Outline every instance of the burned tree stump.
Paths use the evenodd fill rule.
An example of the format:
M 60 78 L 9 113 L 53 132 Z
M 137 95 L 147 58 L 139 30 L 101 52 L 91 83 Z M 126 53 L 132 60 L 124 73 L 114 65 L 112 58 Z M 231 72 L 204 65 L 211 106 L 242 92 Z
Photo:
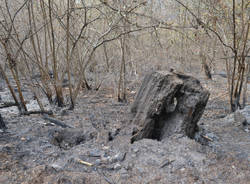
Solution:
M 209 92 L 202 87 L 199 81 L 193 77 L 182 74 L 181 73 L 164 71 L 158 71 L 150 74 L 145 77 L 140 89 L 131 108 L 132 117 L 133 123 L 136 127 L 130 142 L 133 142 L 144 138 L 148 138 L 162 140 L 174 134 L 183 134 L 193 138 L 195 133 L 198 129 L 197 123 L 201 117 L 203 113 L 209 97 Z
M 7 129 L 7 128 L 3 119 L 0 113 L 0 129 L 4 130 Z

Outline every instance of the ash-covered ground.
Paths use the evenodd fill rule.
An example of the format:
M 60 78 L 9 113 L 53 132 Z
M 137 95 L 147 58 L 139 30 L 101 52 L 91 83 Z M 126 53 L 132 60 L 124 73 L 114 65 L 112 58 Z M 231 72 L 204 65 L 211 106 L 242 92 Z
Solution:
M 71 112 L 65 108 L 57 108 L 48 104 L 46 107 L 54 112 L 53 118 L 62 121 L 72 128 L 63 128 L 44 119 L 42 115 L 19 116 L 15 107 L 1 109 L 1 113 L 8 128 L 5 132 L 0 132 L 0 184 L 37 184 L 41 183 L 76 184 L 90 183 L 97 184 L 114 184 L 119 183 L 130 184 L 149 183 L 153 184 L 182 183 L 208 184 L 212 183 L 231 184 L 247 184 L 250 180 L 250 140 L 249 125 L 244 126 L 234 121 L 233 114 L 228 114 L 228 108 L 225 81 L 215 79 L 214 81 L 200 81 L 211 93 L 210 99 L 203 116 L 199 123 L 200 131 L 197 135 L 198 142 L 182 135 L 175 135 L 161 142 L 149 139 L 144 139 L 131 144 L 130 140 L 132 132 L 129 109 L 139 85 L 133 90 L 129 91 L 129 103 L 119 103 L 112 97 L 112 90 L 104 88 L 99 91 L 85 91 L 79 96 L 75 110 Z M 37 109 L 36 104 L 28 92 L 25 97 L 29 99 L 29 109 Z M 3 89 L 1 93 L 2 101 L 11 99 L 7 89 Z M 243 112 L 250 122 L 250 105 Z

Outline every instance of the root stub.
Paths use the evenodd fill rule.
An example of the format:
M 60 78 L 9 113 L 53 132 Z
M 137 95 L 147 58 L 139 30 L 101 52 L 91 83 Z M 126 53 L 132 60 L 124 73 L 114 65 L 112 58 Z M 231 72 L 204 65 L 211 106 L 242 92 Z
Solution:
M 195 133 L 198 129 L 197 123 L 201 117 L 203 113 L 209 97 L 209 92 L 203 88 L 198 80 L 193 77 L 183 74 L 175 72 L 158 71 L 150 74 L 145 77 L 140 89 L 132 106 L 131 111 L 133 119 L 133 123 L 136 127 L 138 131 L 132 133 L 134 134 L 131 139 L 131 142 L 146 138 L 162 140 L 174 134 L 184 134 L 193 139 Z
M 5 123 L 0 113 L 0 129 L 5 130 L 7 128 Z

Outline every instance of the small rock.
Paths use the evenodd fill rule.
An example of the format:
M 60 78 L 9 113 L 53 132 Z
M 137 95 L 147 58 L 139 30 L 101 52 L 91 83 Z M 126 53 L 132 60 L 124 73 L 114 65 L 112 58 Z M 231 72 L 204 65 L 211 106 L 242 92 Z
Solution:
M 107 163 L 108 162 L 108 158 L 105 158 L 105 157 L 101 159 L 102 164 L 103 163 Z
M 99 159 L 98 158 L 95 162 L 95 165 L 99 166 L 101 164 L 101 160 Z
M 247 128 L 246 128 L 243 130 L 247 133 L 249 133 L 249 129 Z
M 57 171 L 59 171 L 63 169 L 63 166 L 59 165 L 61 164 L 54 163 L 49 166 Z
M 21 137 L 21 141 L 25 141 L 26 139 L 27 138 Z
M 185 172 L 185 168 L 184 168 L 179 169 L 183 172 L 184 170 Z
M 134 148 L 131 150 L 135 153 L 138 153 L 139 151 L 139 149 L 138 148 Z
M 121 162 L 125 159 L 126 153 L 119 153 L 114 156 L 114 161 L 120 161 Z
M 108 157 L 102 157 L 101 159 L 101 163 L 108 164 L 108 163 L 112 163 L 112 159 L 109 155 Z
M 112 163 L 113 162 L 113 158 L 110 156 L 107 157 L 109 163 Z
M 131 157 L 134 158 L 136 157 L 136 154 L 132 154 Z
M 103 150 L 109 150 L 111 148 L 109 146 L 105 146 L 104 145 Z
M 132 170 L 134 166 L 134 164 L 130 162 L 131 163 L 127 163 L 127 165 L 125 167 L 126 170 Z
M 121 169 L 121 165 L 118 163 L 116 164 L 115 164 L 113 168 L 115 169 L 113 170 L 120 170 Z

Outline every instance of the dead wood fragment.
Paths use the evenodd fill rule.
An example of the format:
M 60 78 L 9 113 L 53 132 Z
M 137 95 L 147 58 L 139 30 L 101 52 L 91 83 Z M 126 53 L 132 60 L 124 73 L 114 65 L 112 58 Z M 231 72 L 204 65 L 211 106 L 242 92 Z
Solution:
M 19 107 L 21 105 L 19 103 L 13 102 L 2 102 L 0 105 L 0 109 L 11 107 L 15 106 Z M 30 103 L 27 101 L 25 101 L 25 104 Z
M 212 142 L 214 140 L 205 135 L 200 135 L 204 138 L 207 139 L 207 140 Z
M 37 114 L 44 114 L 51 115 L 54 113 L 51 111 L 25 111 L 27 112 L 22 112 L 22 115 L 26 115 Z
M 175 161 L 176 160 L 166 160 L 161 166 L 160 168 L 163 168 L 169 165 Z
M 74 128 L 74 127 L 67 125 L 63 122 L 54 118 L 49 117 L 47 114 L 43 114 L 42 118 L 45 120 L 47 120 L 55 124 L 56 125 L 61 126 L 63 128 Z
M 0 129 L 4 130 L 7 129 L 5 122 L 4 122 L 2 117 L 0 113 Z
M 14 106 L 16 106 L 20 105 L 14 102 L 5 102 L 0 105 L 0 109 L 6 108 Z
M 84 165 L 89 166 L 93 166 L 93 164 L 82 160 L 80 159 L 78 159 L 78 162 Z

